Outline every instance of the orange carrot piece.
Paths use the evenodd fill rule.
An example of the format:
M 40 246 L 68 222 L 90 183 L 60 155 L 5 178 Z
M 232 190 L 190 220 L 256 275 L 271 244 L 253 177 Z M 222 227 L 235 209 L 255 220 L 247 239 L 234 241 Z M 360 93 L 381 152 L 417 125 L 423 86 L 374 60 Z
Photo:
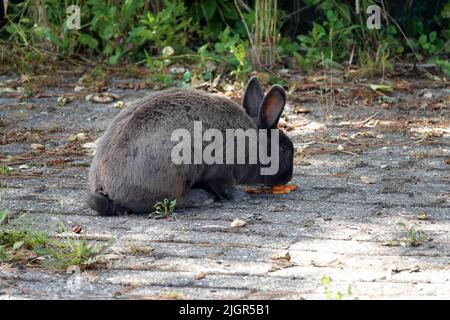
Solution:
M 286 194 L 290 192 L 290 190 L 286 189 L 285 190 L 275 191 L 277 190 L 272 191 L 272 194 Z
M 291 191 L 295 191 L 297 188 L 297 186 L 295 185 L 287 185 L 286 187 Z

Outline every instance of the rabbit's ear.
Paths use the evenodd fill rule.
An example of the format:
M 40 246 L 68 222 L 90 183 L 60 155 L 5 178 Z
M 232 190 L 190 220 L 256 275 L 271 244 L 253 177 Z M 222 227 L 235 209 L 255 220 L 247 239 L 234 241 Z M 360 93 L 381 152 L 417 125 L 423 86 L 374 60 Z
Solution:
M 258 112 L 262 101 L 264 97 L 264 93 L 256 77 L 254 75 L 249 81 L 246 89 L 243 102 L 243 106 L 246 112 L 251 118 L 255 118 L 258 116 Z
M 276 129 L 278 124 L 279 119 L 283 111 L 285 105 L 286 99 L 286 94 L 283 87 L 274 84 L 262 101 L 258 116 L 259 127 L 265 129 Z

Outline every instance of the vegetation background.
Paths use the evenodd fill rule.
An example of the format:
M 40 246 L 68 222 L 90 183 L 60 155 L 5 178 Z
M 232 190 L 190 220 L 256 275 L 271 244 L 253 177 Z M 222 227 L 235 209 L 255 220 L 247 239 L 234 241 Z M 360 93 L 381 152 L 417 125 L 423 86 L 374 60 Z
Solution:
M 349 75 L 369 77 L 384 76 L 393 70 L 396 63 L 435 64 L 446 77 L 450 76 L 450 63 L 448 59 L 450 48 L 450 0 L 373 1 L 369 0 L 190 0 L 82 0 L 66 1 L 52 0 L 20 1 L 2 0 L 0 26 L 0 71 L 19 74 L 31 74 L 62 66 L 86 64 L 96 66 L 96 71 L 101 73 L 106 69 L 126 64 L 148 70 L 146 77 L 148 82 L 163 87 L 178 83 L 183 86 L 190 85 L 192 81 L 212 81 L 219 75 L 234 78 L 247 78 L 252 70 L 269 71 L 271 80 L 280 82 L 272 71 L 282 69 L 299 70 L 305 74 L 325 67 L 350 71 Z M 366 8 L 374 3 L 382 8 L 381 29 L 369 30 L 366 25 L 367 15 Z M 67 28 L 67 7 L 74 4 L 81 8 L 81 28 L 77 30 Z M 361 9 L 357 13 L 357 3 Z

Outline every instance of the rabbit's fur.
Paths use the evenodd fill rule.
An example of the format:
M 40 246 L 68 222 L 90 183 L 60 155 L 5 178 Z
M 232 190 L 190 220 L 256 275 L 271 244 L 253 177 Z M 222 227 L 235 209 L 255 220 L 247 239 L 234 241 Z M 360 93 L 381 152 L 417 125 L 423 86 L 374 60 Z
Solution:
M 285 92 L 280 86 L 273 86 L 265 98 L 263 92 L 256 78 L 252 78 L 248 85 L 244 99 L 244 108 L 226 98 L 191 89 L 171 89 L 151 94 L 135 102 L 117 115 L 101 138 L 89 173 L 90 191 L 87 204 L 101 215 L 109 215 L 123 213 L 150 213 L 155 203 L 164 199 L 177 199 L 177 207 L 193 207 L 210 204 L 216 199 L 225 200 L 241 199 L 248 196 L 235 188 L 235 184 L 263 184 L 270 185 L 283 184 L 291 179 L 293 163 L 293 145 L 287 136 L 280 131 L 280 162 L 278 174 L 271 176 L 261 176 L 259 164 L 216 164 L 212 165 L 200 164 L 174 164 L 171 159 L 172 148 L 179 142 L 171 141 L 171 135 L 174 130 L 181 128 L 188 129 L 192 134 L 194 121 L 202 121 L 203 129 L 215 128 L 223 132 L 227 129 L 241 129 L 276 128 L 277 124 L 285 103 Z

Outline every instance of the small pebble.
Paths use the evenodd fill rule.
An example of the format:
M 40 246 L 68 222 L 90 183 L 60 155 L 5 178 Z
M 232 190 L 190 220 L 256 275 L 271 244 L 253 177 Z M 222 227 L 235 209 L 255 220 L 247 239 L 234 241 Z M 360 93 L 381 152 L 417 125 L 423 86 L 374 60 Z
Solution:
M 235 228 L 244 227 L 246 224 L 246 222 L 238 218 L 237 218 L 230 224 L 231 228 Z

